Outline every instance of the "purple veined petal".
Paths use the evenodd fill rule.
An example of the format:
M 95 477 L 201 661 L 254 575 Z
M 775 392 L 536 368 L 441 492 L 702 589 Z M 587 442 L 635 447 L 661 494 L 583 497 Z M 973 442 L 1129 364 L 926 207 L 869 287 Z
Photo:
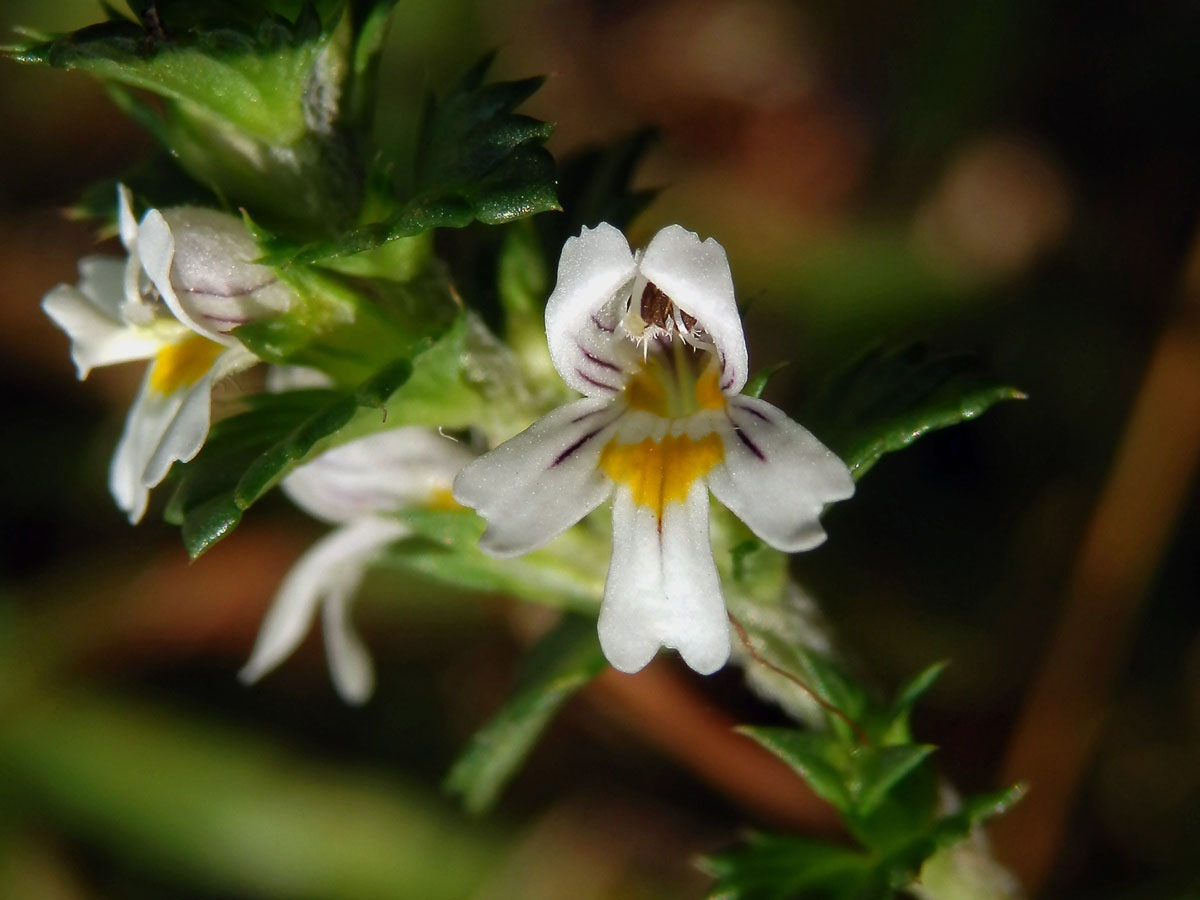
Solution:
M 624 302 L 637 273 L 633 254 L 620 230 L 602 222 L 594 229 L 584 228 L 579 236 L 568 239 L 561 253 L 556 284 L 546 307 L 546 328 L 551 360 L 566 384 L 588 397 L 610 396 L 623 385 L 626 368 L 637 358 L 632 343 L 619 336 L 616 327 L 624 310 Z
M 362 703 L 368 698 L 373 685 L 373 668 L 365 648 L 352 628 L 349 618 L 349 605 L 372 558 L 388 545 L 408 535 L 410 530 L 398 520 L 366 516 L 335 530 L 319 540 L 303 554 L 285 577 L 264 619 L 249 659 L 238 675 L 245 684 L 253 683 L 282 663 L 299 645 L 311 627 L 318 609 L 322 607 L 328 660 L 335 687 L 348 703 Z
M 555 409 L 521 433 L 466 466 L 454 481 L 453 496 L 459 503 L 475 509 L 487 522 L 487 529 L 480 541 L 480 548 L 494 557 L 517 556 L 544 544 L 596 508 L 610 493 L 613 485 L 598 467 L 599 456 L 620 408 L 608 413 L 609 402 L 596 398 L 584 398 Z
M 809 432 L 777 408 L 761 400 L 740 395 L 729 399 L 726 419 L 720 430 L 725 450 L 725 460 L 708 474 L 708 485 L 717 499 L 746 523 L 755 534 L 772 547 L 789 553 L 814 548 L 826 538 L 819 517 L 826 504 L 849 498 L 854 492 L 854 482 L 845 464 Z
M 622 672 L 636 672 L 649 663 L 660 646 L 676 649 L 690 667 L 701 674 L 712 674 L 727 662 L 730 652 L 729 626 L 710 541 L 708 521 L 709 508 L 708 491 L 702 480 L 695 482 L 684 501 L 667 504 L 660 523 L 654 510 L 634 503 L 629 487 L 618 488 L 613 507 L 613 552 L 598 626 L 602 649 L 612 665 Z
M 192 316 L 180 301 L 171 278 L 171 272 L 176 250 L 174 235 L 160 210 L 152 209 L 146 214 L 138 228 L 137 247 L 142 267 L 156 288 L 163 301 L 177 319 L 195 332 L 211 340 L 230 346 L 237 345 L 236 339 L 210 328 Z
M 369 435 L 329 450 L 291 472 L 280 485 L 289 498 L 311 515 L 331 523 L 343 522 L 366 515 L 391 512 L 406 507 L 426 505 L 449 492 L 456 474 L 475 457 L 464 446 L 427 428 L 406 426 Z
M 712 341 L 722 367 L 720 389 L 727 394 L 738 394 L 748 377 L 748 356 L 739 312 L 737 308 L 732 277 L 727 257 L 721 245 L 711 237 L 701 242 L 698 235 L 677 224 L 661 229 L 646 248 L 640 262 L 640 274 L 667 295 L 679 309 L 693 316 Z

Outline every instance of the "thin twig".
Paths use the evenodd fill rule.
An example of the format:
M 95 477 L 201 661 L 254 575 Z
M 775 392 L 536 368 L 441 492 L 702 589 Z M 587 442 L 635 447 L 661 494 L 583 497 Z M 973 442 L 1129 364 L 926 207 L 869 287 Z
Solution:
M 820 697 L 809 685 L 793 674 L 762 656 L 754 646 L 745 628 L 732 613 L 728 613 L 729 620 L 733 625 L 747 651 L 755 661 L 796 685 L 807 694 L 819 706 L 827 712 L 841 719 L 854 733 L 860 745 L 865 746 L 870 743 L 869 737 L 859 724 L 839 708 Z

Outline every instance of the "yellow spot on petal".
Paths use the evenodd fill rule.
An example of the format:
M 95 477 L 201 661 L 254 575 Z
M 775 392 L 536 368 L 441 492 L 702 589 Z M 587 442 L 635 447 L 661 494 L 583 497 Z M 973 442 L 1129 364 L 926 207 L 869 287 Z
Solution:
M 194 335 L 160 350 L 153 363 L 149 383 L 151 389 L 160 394 L 169 394 L 199 381 L 211 368 L 216 359 L 225 349 L 222 345 L 198 335 Z
M 715 365 L 708 365 L 698 379 L 695 386 L 695 396 L 698 407 L 705 410 L 719 410 L 725 408 L 726 398 L 720 387 L 720 377 L 718 369 Z
M 648 438 L 636 444 L 619 444 L 611 441 L 601 452 L 600 468 L 615 482 L 629 487 L 635 504 L 652 509 L 661 523 L 665 506 L 673 502 L 682 502 L 695 482 L 723 460 L 724 450 L 720 438 L 714 433 L 697 440 L 684 435 L 666 437 L 660 442 Z
M 426 508 L 437 511 L 456 511 L 464 508 L 454 499 L 451 489 L 446 487 L 442 487 L 434 490 L 428 501 L 425 503 Z
M 626 401 L 631 408 L 648 412 L 663 417 L 669 416 L 669 397 L 661 381 L 644 367 L 625 386 Z

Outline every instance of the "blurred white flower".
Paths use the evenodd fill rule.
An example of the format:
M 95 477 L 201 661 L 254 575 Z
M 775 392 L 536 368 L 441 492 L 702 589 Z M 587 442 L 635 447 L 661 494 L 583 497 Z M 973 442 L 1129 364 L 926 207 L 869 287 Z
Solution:
M 551 357 L 561 377 L 584 397 L 552 411 L 524 432 L 468 465 L 455 481 L 454 496 L 488 521 L 480 547 L 495 556 L 520 555 L 550 540 L 613 496 L 613 551 L 599 623 L 600 642 L 608 659 L 620 671 L 635 672 L 648 663 L 661 645 L 678 650 L 690 667 L 706 675 L 724 666 L 730 652 L 729 626 L 709 537 L 709 490 L 770 546 L 791 552 L 813 548 L 826 537 L 818 518 L 825 504 L 851 496 L 855 485 L 846 466 L 808 432 L 767 402 L 739 394 L 747 380 L 748 357 L 724 248 L 676 225 L 664 228 L 635 256 L 620 231 L 604 223 L 567 241 L 560 260 L 557 284 L 545 311 Z
M 375 680 L 370 656 L 350 624 L 348 608 L 372 559 L 386 546 L 409 535 L 409 528 L 390 514 L 409 508 L 452 508 L 455 504 L 449 491 L 455 475 L 472 456 L 462 445 L 421 427 L 402 427 L 361 438 L 326 452 L 289 474 L 281 483 L 284 492 L 305 511 L 339 527 L 315 543 L 296 563 L 282 584 L 262 624 L 256 643 L 239 677 L 247 684 L 256 681 L 292 654 L 311 627 L 319 608 L 322 614 L 324 639 L 331 676 L 338 693 L 349 703 L 360 704 L 370 696 Z M 286 383 L 301 383 L 289 376 Z M 272 384 L 282 386 L 277 376 Z
M 110 467 L 110 491 L 133 524 L 144 515 L 150 489 L 162 481 L 174 461 L 188 461 L 197 454 L 208 434 L 212 386 L 219 380 L 258 361 L 229 333 L 238 325 L 288 308 L 296 296 L 266 267 L 253 263 L 258 248 L 242 222 L 232 215 L 208 209 L 189 207 L 147 212 L 140 224 L 134 218 L 129 189 L 119 186 L 119 234 L 129 258 L 89 257 L 81 260 L 79 285 L 57 285 L 43 298 L 43 310 L 70 336 L 72 357 L 81 380 L 95 367 L 145 359 L 152 360 L 130 412 Z

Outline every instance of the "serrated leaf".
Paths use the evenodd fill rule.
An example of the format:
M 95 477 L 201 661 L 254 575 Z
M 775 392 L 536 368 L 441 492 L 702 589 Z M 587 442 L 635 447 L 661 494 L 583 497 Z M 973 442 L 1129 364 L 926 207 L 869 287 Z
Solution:
M 244 512 L 326 439 L 345 426 L 361 406 L 381 411 L 386 399 L 407 380 L 412 370 L 412 362 L 404 358 L 389 364 L 354 392 L 308 391 L 259 397 L 253 409 L 218 424 L 195 459 L 181 467 L 175 492 L 168 506 L 168 518 L 181 524 L 183 540 L 191 557 L 196 558 L 237 527 Z
M 752 833 L 741 847 L 705 856 L 699 860 L 699 868 L 717 879 L 708 900 L 795 900 L 802 897 L 829 900 L 868 900 L 889 895 L 874 871 L 874 862 L 869 855 L 847 847 L 795 836 Z
M 844 460 L 858 480 L 885 454 L 902 449 L 925 434 L 975 418 L 1000 401 L 1025 398 L 1022 392 L 987 373 L 975 358 L 967 355 L 933 355 L 921 344 L 891 350 L 873 349 L 837 373 L 805 421 L 811 423 L 824 442 Z
M 273 144 L 293 144 L 306 130 L 303 100 L 307 80 L 330 35 L 314 13 L 302 14 L 294 22 L 265 10 L 251 10 L 244 4 L 199 4 L 159 3 L 147 11 L 141 24 L 119 18 L 18 48 L 8 54 L 19 61 L 86 71 L 100 78 L 151 91 L 170 100 L 184 102 L 230 124 L 249 135 Z
M 792 728 L 747 726 L 737 730 L 753 739 L 793 768 L 817 794 L 843 812 L 849 812 L 854 807 L 854 800 L 847 786 L 847 762 L 845 748 L 833 737 L 824 733 L 800 731 Z
M 445 789 L 459 797 L 470 812 L 478 814 L 490 809 L 552 719 L 565 702 L 604 669 L 606 662 L 597 639 L 595 622 L 590 617 L 568 614 L 527 656 L 515 689 L 503 706 L 472 738 L 453 766 L 445 781 Z
M 894 786 L 909 774 L 937 749 L 933 745 L 921 744 L 899 744 L 889 746 L 864 748 L 857 753 L 853 761 L 857 776 L 856 809 L 857 814 L 864 817 L 872 815 L 886 798 Z
M 625 232 L 633 220 L 657 195 L 655 190 L 636 189 L 632 187 L 636 171 L 648 152 L 659 140 L 657 129 L 643 128 L 613 143 L 585 148 L 566 160 L 561 169 L 559 194 L 563 211 L 561 215 L 546 217 L 543 224 L 546 251 L 550 260 L 555 260 L 566 239 L 579 233 L 583 227 L 594 227 L 604 221 Z
M 512 111 L 542 84 L 539 78 L 485 84 L 483 80 L 493 58 L 489 54 L 438 100 L 428 99 L 422 121 L 412 179 L 393 212 L 381 221 L 360 225 L 328 241 L 280 248 L 267 259 L 272 264 L 308 263 L 356 254 L 379 247 L 389 241 L 420 234 L 435 228 L 460 228 L 477 221 L 487 224 L 500 224 L 540 212 L 558 209 L 553 159 L 542 145 L 552 132 L 552 126 Z

